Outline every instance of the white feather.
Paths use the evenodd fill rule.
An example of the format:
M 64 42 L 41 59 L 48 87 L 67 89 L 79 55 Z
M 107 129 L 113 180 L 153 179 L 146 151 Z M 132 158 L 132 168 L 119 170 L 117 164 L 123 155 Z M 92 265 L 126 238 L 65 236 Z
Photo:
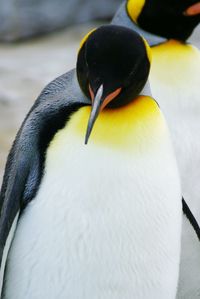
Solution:
M 195 299 L 200 298 L 200 263 L 199 265 L 200 257 L 200 243 L 192 227 L 188 222 L 187 218 L 184 216 L 183 222 L 182 233 L 182 240 L 181 242 L 183 250 L 181 252 L 181 259 L 179 279 L 179 284 L 177 296 L 177 299 Z
M 18 212 L 14 220 L 12 225 L 8 236 L 6 242 L 3 253 L 3 255 L 0 270 L 0 297 L 1 299 L 2 285 L 3 287 L 4 274 L 6 262 L 8 254 L 13 238 L 16 228 L 19 215 L 19 213 Z

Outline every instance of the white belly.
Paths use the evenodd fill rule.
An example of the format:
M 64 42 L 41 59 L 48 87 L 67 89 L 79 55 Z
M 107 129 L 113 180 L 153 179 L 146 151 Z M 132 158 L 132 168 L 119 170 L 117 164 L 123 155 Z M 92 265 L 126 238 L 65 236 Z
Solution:
M 200 224 L 200 52 L 184 45 L 174 45 L 169 43 L 169 45 L 154 48 L 153 64 L 150 79 L 152 93 L 160 105 L 166 117 L 170 130 L 174 146 L 181 177 L 182 191 L 183 196 L 191 209 L 199 224 Z M 194 231 L 190 226 L 188 221 L 184 218 L 183 226 L 181 263 L 180 268 L 179 286 L 177 298 L 184 299 L 197 299 L 200 295 L 200 244 Z
M 28 206 L 21 217 L 9 256 L 6 276 L 7 280 L 4 289 L 6 299 L 100 299 L 175 299 L 178 275 L 180 247 L 181 209 L 181 199 L 178 176 L 171 149 L 168 141 L 160 144 L 157 148 L 153 147 L 141 155 L 115 151 L 103 146 L 97 146 L 91 142 L 88 146 L 83 145 L 83 139 L 73 140 L 73 148 L 68 141 L 63 140 L 57 149 L 49 150 L 47 157 L 46 172 L 39 191 L 36 197 Z
M 200 203 L 199 199 L 200 189 L 200 185 L 199 181 L 200 175 L 200 51 L 192 47 L 183 45 L 177 42 L 169 41 L 169 42 L 153 49 L 153 62 L 150 79 L 152 94 L 157 100 L 163 111 L 170 129 L 180 172 L 182 185 L 182 193 L 200 224 Z

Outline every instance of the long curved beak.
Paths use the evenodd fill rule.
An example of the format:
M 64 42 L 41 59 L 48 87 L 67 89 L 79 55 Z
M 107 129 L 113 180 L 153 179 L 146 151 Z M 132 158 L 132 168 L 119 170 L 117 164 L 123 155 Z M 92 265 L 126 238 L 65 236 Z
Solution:
M 97 91 L 96 96 L 94 98 L 90 115 L 87 128 L 85 139 L 85 144 L 87 144 L 92 130 L 95 122 L 101 110 L 101 107 L 103 103 L 102 94 L 103 96 L 103 85 L 101 85 Z
M 185 15 L 188 16 L 194 16 L 200 14 L 200 2 L 198 2 L 194 4 L 188 8 L 187 9 L 185 12 Z

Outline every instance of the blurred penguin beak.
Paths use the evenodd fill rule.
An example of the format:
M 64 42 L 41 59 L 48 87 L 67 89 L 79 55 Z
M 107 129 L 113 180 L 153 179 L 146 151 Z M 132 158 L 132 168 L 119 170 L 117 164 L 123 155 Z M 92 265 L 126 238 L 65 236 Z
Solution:
M 194 4 L 187 9 L 184 13 L 186 16 L 195 16 L 199 14 L 200 14 L 200 2 L 198 2 Z

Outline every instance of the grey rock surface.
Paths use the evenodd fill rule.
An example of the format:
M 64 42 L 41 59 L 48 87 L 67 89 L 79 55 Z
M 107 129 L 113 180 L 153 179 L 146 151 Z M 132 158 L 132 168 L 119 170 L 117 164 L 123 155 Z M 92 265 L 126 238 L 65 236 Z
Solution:
M 13 41 L 50 32 L 77 23 L 104 18 L 111 18 L 121 2 L 121 0 L 0 0 L 0 41 Z

